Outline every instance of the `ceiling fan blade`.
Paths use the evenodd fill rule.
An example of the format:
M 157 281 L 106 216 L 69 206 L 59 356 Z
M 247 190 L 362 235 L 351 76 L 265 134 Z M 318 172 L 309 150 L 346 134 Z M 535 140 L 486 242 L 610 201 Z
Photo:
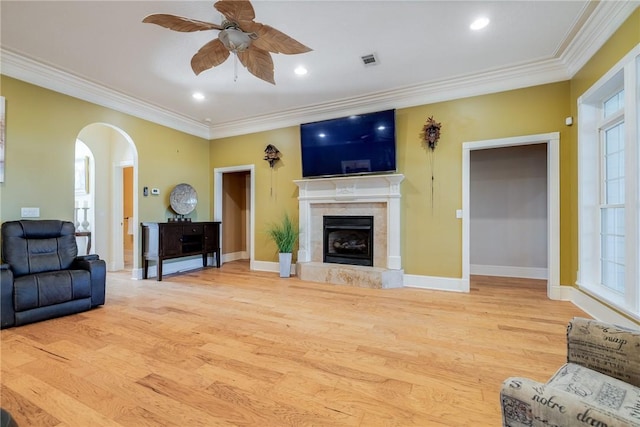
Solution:
M 251 74 L 263 80 L 275 85 L 274 74 L 274 65 L 270 53 L 264 50 L 252 46 L 243 52 L 237 53 L 238 57 L 243 65 L 248 69 Z
M 214 7 L 228 19 L 228 20 L 236 22 L 243 21 L 252 21 L 255 17 L 255 12 L 249 0 L 220 0 L 214 4 Z
M 305 53 L 311 51 L 312 49 L 304 45 L 291 37 L 272 27 L 271 26 L 251 21 L 241 21 L 239 24 L 241 29 L 246 32 L 258 34 L 258 38 L 252 41 L 252 45 L 260 49 L 274 53 L 293 54 Z
M 145 23 L 152 23 L 175 31 L 186 32 L 190 32 L 208 30 L 223 30 L 221 26 L 211 23 L 195 20 L 188 18 L 167 14 L 153 14 L 144 18 L 142 22 Z
M 204 71 L 221 64 L 229 57 L 230 53 L 224 46 L 220 40 L 216 38 L 202 47 L 193 57 L 191 61 L 191 65 L 194 72 L 197 75 Z

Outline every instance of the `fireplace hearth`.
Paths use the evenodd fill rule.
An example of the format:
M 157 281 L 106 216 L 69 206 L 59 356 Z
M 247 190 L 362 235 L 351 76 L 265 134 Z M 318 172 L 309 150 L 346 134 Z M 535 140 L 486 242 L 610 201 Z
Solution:
M 328 263 L 344 264 L 366 266 L 373 266 L 373 229 L 373 216 L 323 216 L 323 262 Z
M 378 289 L 403 287 L 404 274 L 401 257 L 400 208 L 401 195 L 400 184 L 404 177 L 401 173 L 357 176 L 317 178 L 294 181 L 299 188 L 299 219 L 300 229 L 298 259 L 295 272 L 302 280 L 340 285 Z M 350 265 L 324 261 L 324 216 L 370 216 L 374 218 L 369 248 L 373 261 L 372 265 Z M 346 258 L 344 254 L 330 254 Z

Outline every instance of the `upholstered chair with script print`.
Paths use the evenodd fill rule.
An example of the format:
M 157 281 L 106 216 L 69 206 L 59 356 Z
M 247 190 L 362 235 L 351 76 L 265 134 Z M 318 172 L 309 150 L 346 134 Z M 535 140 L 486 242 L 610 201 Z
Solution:
M 640 330 L 633 330 L 598 321 L 575 317 L 568 325 L 567 334 L 568 353 L 567 362 L 544 384 L 526 378 L 512 377 L 503 382 L 500 396 L 504 427 L 572 427 L 576 426 L 593 427 L 640 427 Z

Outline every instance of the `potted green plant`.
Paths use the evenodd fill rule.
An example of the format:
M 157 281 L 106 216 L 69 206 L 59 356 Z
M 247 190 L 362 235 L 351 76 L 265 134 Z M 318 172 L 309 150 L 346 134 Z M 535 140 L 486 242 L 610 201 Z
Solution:
M 279 252 L 279 263 L 280 277 L 290 277 L 292 253 L 296 242 L 298 238 L 299 231 L 297 227 L 286 212 L 279 223 L 272 223 L 268 225 L 266 231 L 268 236 L 273 240 L 277 247 Z

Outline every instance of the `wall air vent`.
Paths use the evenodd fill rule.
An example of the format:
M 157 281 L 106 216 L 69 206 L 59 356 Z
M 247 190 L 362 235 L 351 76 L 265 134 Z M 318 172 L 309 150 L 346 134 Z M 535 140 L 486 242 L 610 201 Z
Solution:
M 365 66 L 370 66 L 377 65 L 379 61 L 378 61 L 377 57 L 373 52 L 372 54 L 366 55 L 361 57 L 362 61 Z

